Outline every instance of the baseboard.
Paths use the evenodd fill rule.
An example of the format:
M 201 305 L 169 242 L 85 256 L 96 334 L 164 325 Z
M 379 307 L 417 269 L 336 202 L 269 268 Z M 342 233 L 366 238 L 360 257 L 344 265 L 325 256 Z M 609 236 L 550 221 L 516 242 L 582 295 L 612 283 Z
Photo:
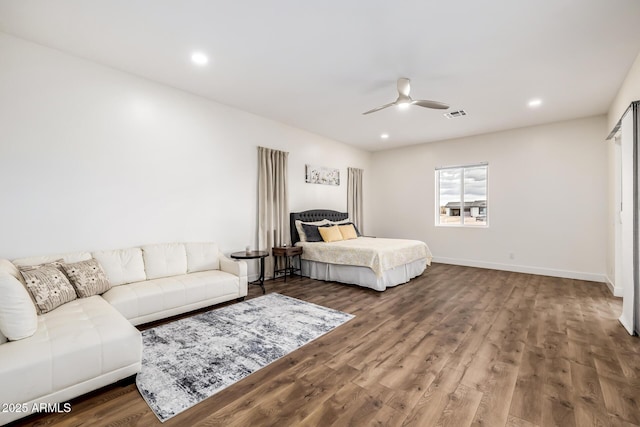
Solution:
M 607 274 L 605 278 L 606 279 L 605 283 L 614 297 L 623 297 L 623 291 L 622 287 L 616 287 L 613 282 Z
M 619 319 L 619 321 L 630 335 L 634 335 L 633 331 L 633 327 L 627 324 L 626 319 L 621 315 Z
M 461 259 L 441 257 L 434 257 L 433 261 L 437 263 L 449 264 L 490 269 L 523 273 L 555 277 L 574 279 L 580 280 L 597 282 L 601 283 L 606 282 L 606 278 L 604 274 L 571 271 L 518 265 L 504 264 L 481 261 Z

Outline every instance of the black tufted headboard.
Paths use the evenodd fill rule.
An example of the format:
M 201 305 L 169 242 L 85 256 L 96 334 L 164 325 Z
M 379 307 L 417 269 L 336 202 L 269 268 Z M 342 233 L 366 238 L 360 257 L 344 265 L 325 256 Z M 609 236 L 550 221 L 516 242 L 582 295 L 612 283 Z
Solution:
M 323 219 L 327 219 L 333 221 L 340 221 L 348 218 L 348 213 L 331 210 L 321 209 L 314 210 L 309 210 L 301 212 L 294 212 L 290 213 L 290 222 L 291 242 L 292 246 L 300 240 L 297 229 L 295 225 L 295 221 L 298 220 L 305 222 L 310 222 L 319 221 Z

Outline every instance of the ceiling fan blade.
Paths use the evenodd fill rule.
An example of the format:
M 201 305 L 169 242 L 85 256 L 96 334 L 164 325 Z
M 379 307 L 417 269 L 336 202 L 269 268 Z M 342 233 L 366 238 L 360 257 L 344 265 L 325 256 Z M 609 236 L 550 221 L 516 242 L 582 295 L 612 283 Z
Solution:
M 427 108 L 436 109 L 448 109 L 449 105 L 441 102 L 428 100 L 413 100 L 410 96 L 410 79 L 406 78 L 399 78 L 397 81 L 398 98 L 393 103 L 386 104 L 363 113 L 365 115 L 396 105 L 402 106 L 411 105 L 416 105 Z
M 400 94 L 409 97 L 410 89 L 410 79 L 406 78 L 399 78 L 397 82 L 397 89 L 399 93 Z
M 416 105 L 427 108 L 436 109 L 448 109 L 449 105 L 441 102 L 428 100 L 414 100 L 411 105 Z
M 362 113 L 364 115 L 368 114 L 384 109 L 392 106 L 396 104 L 397 103 L 393 102 L 388 104 L 383 105 Z

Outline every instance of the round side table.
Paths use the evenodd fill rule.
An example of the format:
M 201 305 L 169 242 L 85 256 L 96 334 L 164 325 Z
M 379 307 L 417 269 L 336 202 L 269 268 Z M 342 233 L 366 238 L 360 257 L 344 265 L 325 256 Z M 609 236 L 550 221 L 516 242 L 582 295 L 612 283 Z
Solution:
M 234 259 L 240 259 L 244 260 L 253 259 L 259 259 L 260 263 L 260 272 L 258 280 L 257 280 L 248 284 L 259 285 L 262 289 L 264 295 L 266 292 L 264 285 L 264 259 L 269 256 L 269 252 L 265 251 L 252 251 L 248 252 L 244 251 L 230 253 L 230 257 Z

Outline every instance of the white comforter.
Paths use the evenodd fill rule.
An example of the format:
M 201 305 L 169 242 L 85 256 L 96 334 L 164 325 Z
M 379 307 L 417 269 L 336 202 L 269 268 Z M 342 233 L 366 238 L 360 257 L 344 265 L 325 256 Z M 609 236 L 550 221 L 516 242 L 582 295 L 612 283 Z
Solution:
M 354 239 L 328 243 L 324 242 L 298 242 L 295 246 L 303 246 L 302 259 L 332 264 L 351 265 L 371 268 L 377 277 L 381 277 L 384 271 L 421 259 L 426 259 L 429 266 L 432 259 L 432 255 L 427 245 L 423 242 L 415 240 L 359 237 Z

